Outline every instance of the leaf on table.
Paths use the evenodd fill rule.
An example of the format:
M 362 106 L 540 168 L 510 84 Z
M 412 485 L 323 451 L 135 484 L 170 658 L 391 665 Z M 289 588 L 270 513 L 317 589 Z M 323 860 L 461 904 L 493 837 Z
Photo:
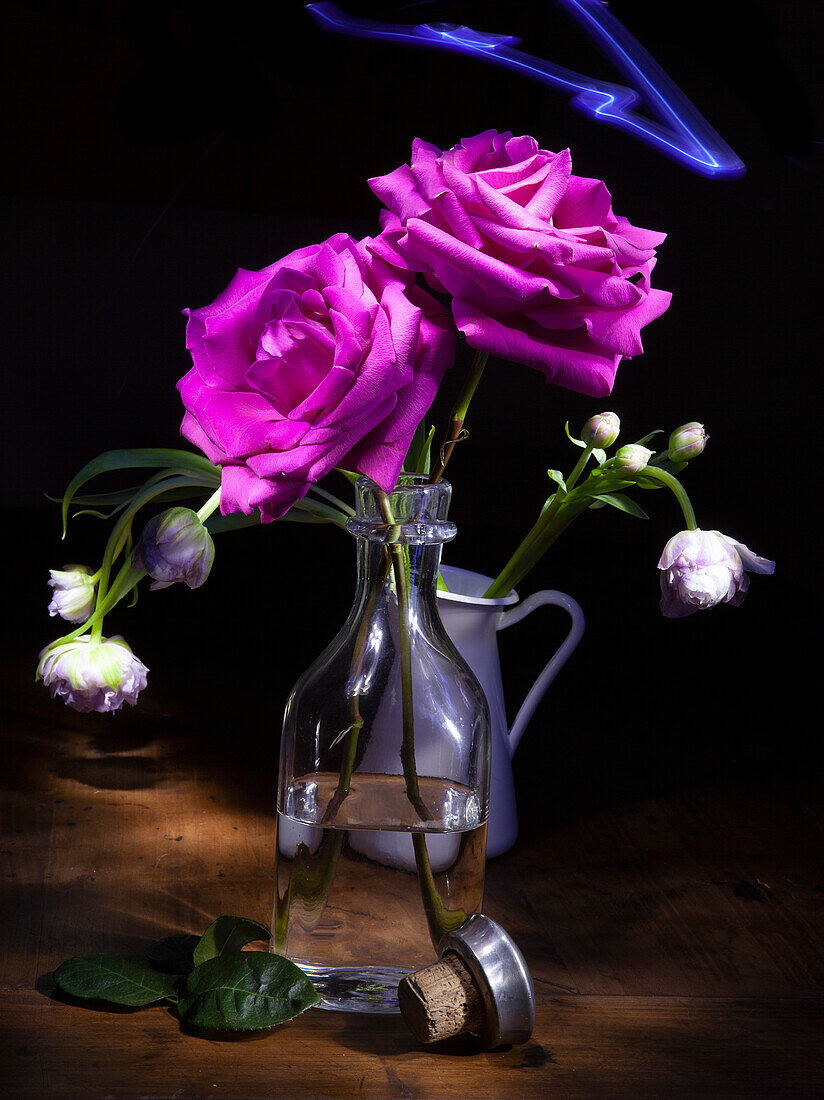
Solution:
M 178 978 L 173 974 L 162 972 L 143 956 L 111 953 L 100 953 L 73 957 L 61 965 L 53 975 L 60 990 L 79 998 L 99 998 L 121 1005 L 138 1006 L 148 1005 L 175 996 Z
M 256 951 L 233 951 L 209 960 L 195 968 L 188 976 L 178 1006 L 180 1018 L 186 1026 L 213 1029 L 252 1030 L 272 1027 L 293 1018 L 319 1002 L 320 998 L 307 976 L 294 964 L 280 955 Z
M 237 952 L 248 943 L 258 940 L 268 940 L 272 937 L 269 928 L 261 923 L 253 920 L 229 916 L 219 916 L 205 931 L 194 951 L 194 964 L 197 966 L 226 952 Z
M 194 951 L 200 941 L 200 937 L 193 934 L 175 934 L 164 938 L 153 945 L 147 952 L 147 958 L 153 963 L 178 974 L 186 974 L 194 968 Z

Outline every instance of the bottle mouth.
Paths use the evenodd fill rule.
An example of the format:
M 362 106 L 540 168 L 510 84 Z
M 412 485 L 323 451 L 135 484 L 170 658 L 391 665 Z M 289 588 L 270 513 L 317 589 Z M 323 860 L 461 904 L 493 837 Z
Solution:
M 401 545 L 428 545 L 444 543 L 455 537 L 457 527 L 446 518 L 451 497 L 451 485 L 444 480 L 432 485 L 424 474 L 402 474 L 392 492 L 386 493 L 368 477 L 360 478 L 356 483 L 357 515 L 347 521 L 346 527 L 351 534 L 376 542 Z

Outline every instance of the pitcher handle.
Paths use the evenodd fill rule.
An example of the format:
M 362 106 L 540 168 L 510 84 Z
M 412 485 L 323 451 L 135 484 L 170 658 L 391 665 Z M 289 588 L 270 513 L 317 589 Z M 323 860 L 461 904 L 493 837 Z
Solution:
M 559 591 L 545 589 L 530 596 L 510 610 L 504 611 L 498 626 L 499 631 L 518 622 L 542 605 L 556 605 L 566 609 L 572 621 L 568 634 L 561 645 L 548 662 L 532 686 L 519 710 L 509 733 L 508 744 L 509 752 L 513 754 L 534 711 L 555 677 L 579 643 L 585 628 L 584 614 L 579 604 L 571 597 Z

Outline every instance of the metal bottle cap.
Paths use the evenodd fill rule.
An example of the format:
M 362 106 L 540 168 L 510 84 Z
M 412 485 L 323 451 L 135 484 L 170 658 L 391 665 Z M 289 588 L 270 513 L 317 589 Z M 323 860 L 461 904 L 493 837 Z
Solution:
M 535 1005 L 532 981 L 522 954 L 505 930 L 488 916 L 476 914 L 467 919 L 458 929 L 443 936 L 438 945 L 439 958 L 452 951 L 462 960 L 481 992 L 485 1009 L 485 1024 L 481 1037 L 486 1049 L 506 1044 L 522 1044 L 532 1035 L 535 1021 Z

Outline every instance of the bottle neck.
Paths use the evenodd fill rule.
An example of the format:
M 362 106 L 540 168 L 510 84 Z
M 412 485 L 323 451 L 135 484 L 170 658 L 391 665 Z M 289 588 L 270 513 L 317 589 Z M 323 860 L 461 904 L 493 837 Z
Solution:
M 348 530 L 358 538 L 358 591 L 361 601 L 374 599 L 376 592 L 382 591 L 385 598 L 397 602 L 398 570 L 402 568 L 412 624 L 421 617 L 415 611 L 423 600 L 433 610 L 442 544 L 455 536 L 455 527 L 447 518 L 452 486 L 443 480 L 432 486 L 420 475 L 402 475 L 393 493 L 385 494 L 370 479 L 360 479 L 356 484 L 357 514 L 347 523 Z

